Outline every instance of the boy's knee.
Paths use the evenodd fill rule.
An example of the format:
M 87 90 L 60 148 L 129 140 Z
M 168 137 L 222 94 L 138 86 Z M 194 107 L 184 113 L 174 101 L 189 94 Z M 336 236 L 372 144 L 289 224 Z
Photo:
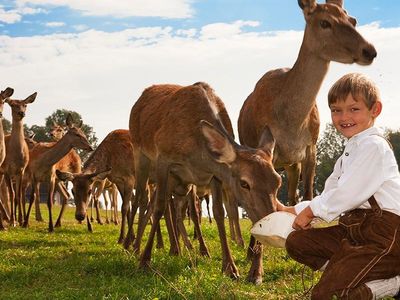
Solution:
M 300 236 L 302 236 L 301 235 L 300 231 L 292 231 L 288 236 L 285 243 L 285 247 L 288 253 L 291 257 L 297 257 L 296 253 L 301 249 L 301 245 L 304 244 L 304 240 L 303 242 Z

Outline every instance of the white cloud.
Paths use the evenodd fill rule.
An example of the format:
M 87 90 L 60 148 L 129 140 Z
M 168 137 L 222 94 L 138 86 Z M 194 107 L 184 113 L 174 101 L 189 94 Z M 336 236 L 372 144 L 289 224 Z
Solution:
M 231 24 L 217 24 L 206 26 L 202 29 L 200 35 L 195 29 L 184 31 L 166 27 L 139 28 L 110 33 L 92 30 L 76 34 L 60 34 L 19 38 L 0 36 L 0 67 L 7 76 L 2 85 L 15 87 L 15 97 L 24 97 L 38 90 L 38 100 L 28 108 L 26 122 L 30 125 L 36 124 L 43 125 L 46 117 L 60 107 L 81 112 L 85 122 L 93 126 L 99 138 L 104 138 L 107 133 L 117 128 L 128 128 L 129 113 L 133 104 L 145 88 L 153 84 L 162 83 L 174 83 L 186 85 L 199 81 L 208 82 L 225 103 L 235 129 L 240 109 L 244 101 L 264 73 L 269 70 L 282 67 L 292 67 L 298 54 L 303 35 L 303 31 L 261 32 L 242 31 L 241 26 L 247 26 L 246 22 L 241 21 Z M 400 101 L 398 94 L 398 73 L 400 62 L 396 58 L 400 50 L 400 28 L 381 28 L 376 24 L 358 28 L 366 38 L 374 44 L 378 52 L 378 57 L 371 66 L 365 67 L 333 63 L 322 86 L 317 100 L 323 125 L 330 120 L 326 99 L 327 92 L 332 83 L 345 73 L 357 71 L 368 74 L 380 86 L 384 107 L 383 112 L 378 121 L 377 125 L 398 129 L 398 113 L 400 109 Z M 10 119 L 10 112 L 6 106 L 4 116 Z
M 0 6 L 0 22 L 6 23 L 8 24 L 12 24 L 20 21 L 22 17 L 21 16 L 18 12 L 14 10 L 10 10 L 6 11 L 2 8 Z
M 17 3 L 21 6 L 35 6 L 39 7 L 56 6 L 66 6 L 74 10 L 80 11 L 85 15 L 122 17 L 139 16 L 146 16 L 170 18 L 189 18 L 194 14 L 190 4 L 192 0 L 120 0 L 116 1 L 112 0 L 92 1 L 94 0 L 18 0 Z
M 46 25 L 44 26 L 51 27 L 62 27 L 66 25 L 64 22 L 48 22 L 44 24 Z

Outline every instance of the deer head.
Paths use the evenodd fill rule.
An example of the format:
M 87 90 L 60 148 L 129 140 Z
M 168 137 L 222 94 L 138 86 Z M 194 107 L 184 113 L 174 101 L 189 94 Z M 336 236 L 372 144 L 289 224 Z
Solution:
M 73 147 L 89 151 L 93 151 L 93 149 L 90 145 L 85 134 L 84 133 L 81 128 L 82 124 L 82 120 L 80 123 L 79 127 L 75 126 L 73 122 L 72 121 L 72 115 L 68 113 L 67 117 L 66 122 L 68 130 L 66 134 L 62 137 L 62 140 L 67 140 Z
M 256 149 L 238 145 L 224 132 L 217 129 L 205 120 L 201 121 L 201 130 L 205 141 L 205 145 L 211 158 L 217 163 L 222 164 L 221 169 L 226 169 L 219 174 L 229 194 L 237 199 L 242 205 L 248 213 L 251 220 L 255 222 L 275 210 L 276 202 L 276 195 L 281 183 L 281 179 L 279 175 L 275 170 L 272 163 L 273 150 L 275 142 L 271 133 L 267 127 L 264 131 L 262 142 L 262 148 Z
M 24 100 L 13 100 L 8 98 L 4 101 L 10 105 L 12 112 L 12 116 L 13 120 L 21 121 L 24 118 L 26 110 L 28 104 L 32 103 L 36 100 L 37 93 L 35 92 Z
M 8 98 L 13 94 L 14 90 L 12 88 L 8 87 L 5 89 L 7 90 L 1 91 L 0 96 L 0 118 L 2 117 L 3 107 L 4 107 L 4 103 L 6 100 Z
M 59 170 L 56 170 L 56 174 L 58 178 L 62 181 L 68 180 L 73 183 L 72 194 L 73 192 L 76 208 L 75 217 L 78 221 L 82 221 L 86 218 L 87 206 L 89 202 L 92 191 L 92 187 L 93 183 L 97 180 L 103 180 L 111 173 L 111 169 L 108 170 L 96 172 L 88 174 L 75 174 L 68 172 L 63 172 Z
M 367 65 L 371 64 L 377 54 L 375 48 L 370 44 L 360 35 L 356 29 L 356 19 L 348 15 L 345 9 L 343 9 L 343 1 L 339 0 L 327 0 L 325 4 L 317 4 L 315 0 L 298 0 L 298 4 L 303 11 L 306 22 L 306 26 L 303 44 L 314 53 L 318 54 L 323 59 L 329 61 L 336 61 L 342 63 L 356 63 L 362 65 Z
M 52 140 L 58 141 L 63 137 L 66 132 L 66 128 L 53 121 L 53 124 L 51 129 L 49 133 L 49 135 L 54 139 Z

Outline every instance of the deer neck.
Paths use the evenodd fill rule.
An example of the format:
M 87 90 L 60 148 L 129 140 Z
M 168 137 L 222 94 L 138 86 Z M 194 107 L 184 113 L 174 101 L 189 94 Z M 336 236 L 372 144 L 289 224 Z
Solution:
M 17 121 L 13 119 L 12 126 L 10 137 L 10 144 L 15 145 L 13 146 L 21 145 L 25 142 L 24 139 L 23 124 L 22 120 Z
M 2 119 L 1 117 L 0 120 L 0 165 L 4 160 L 6 151 L 5 150 L 5 137 L 3 128 Z
M 327 74 L 330 62 L 319 57 L 310 51 L 303 41 L 297 60 L 290 71 L 288 71 L 287 77 L 282 90 L 281 95 L 282 102 L 277 107 L 279 115 L 287 115 L 288 122 L 293 126 L 298 128 L 307 118 L 316 102 L 316 97 L 326 74 Z
M 45 152 L 43 154 L 41 158 L 41 163 L 46 165 L 51 166 L 55 164 L 65 156 L 73 147 L 65 138 L 63 138 L 54 144 L 55 145 Z

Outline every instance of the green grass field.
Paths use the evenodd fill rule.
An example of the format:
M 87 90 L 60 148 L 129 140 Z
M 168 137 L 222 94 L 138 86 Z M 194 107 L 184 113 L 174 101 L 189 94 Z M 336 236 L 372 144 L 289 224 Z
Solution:
M 195 250 L 190 252 L 184 249 L 181 257 L 172 257 L 168 255 L 168 242 L 164 224 L 163 228 L 165 249 L 153 249 L 151 270 L 145 271 L 138 269 L 138 257 L 132 253 L 124 250 L 117 242 L 119 226 L 109 224 L 105 225 L 94 224 L 92 235 L 87 231 L 86 224 L 79 224 L 74 219 L 74 208 L 69 208 L 64 219 L 62 228 L 57 228 L 51 235 L 47 231 L 47 222 L 34 222 L 34 216 L 31 217 L 30 229 L 10 228 L 6 231 L 0 232 L 0 299 L 159 299 L 308 299 L 310 295 L 304 295 L 303 279 L 307 289 L 312 283 L 312 278 L 316 283 L 319 273 L 314 274 L 289 258 L 283 249 L 266 248 L 264 252 L 264 271 L 263 284 L 256 286 L 245 281 L 251 263 L 246 260 L 246 250 L 231 243 L 231 249 L 242 278 L 235 281 L 223 275 L 221 271 L 221 254 L 217 228 L 215 222 L 209 224 L 205 218 L 201 226 L 212 257 L 207 259 L 198 254 L 198 243 L 194 241 Z M 242 228 L 246 244 L 249 238 L 250 221 L 242 220 Z M 47 221 L 46 207 L 42 205 L 42 213 Z M 191 236 L 194 228 L 190 225 L 188 231 Z M 58 214 L 58 206 L 53 210 Z

